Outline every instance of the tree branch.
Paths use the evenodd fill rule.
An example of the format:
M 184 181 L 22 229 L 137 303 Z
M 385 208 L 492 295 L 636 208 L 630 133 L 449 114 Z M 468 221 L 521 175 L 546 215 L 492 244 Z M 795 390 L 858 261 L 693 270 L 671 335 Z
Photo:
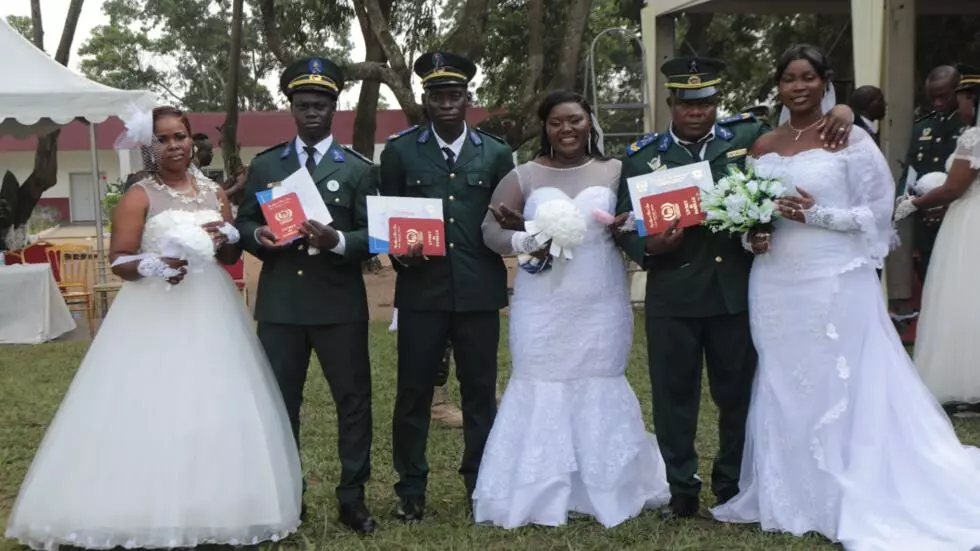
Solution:
M 558 67 L 548 88 L 552 89 L 561 88 L 570 88 L 574 86 L 574 82 L 578 69 L 585 29 L 588 21 L 589 13 L 593 0 L 575 0 L 569 9 L 568 15 L 564 25 L 565 31 L 559 56 Z
M 442 48 L 447 51 L 452 52 L 478 62 L 482 56 L 485 42 L 484 38 L 489 15 L 489 0 L 467 0 L 460 11 L 456 26 L 444 41 Z
M 65 23 L 59 44 L 54 59 L 63 65 L 67 65 L 70 54 L 73 41 L 84 0 L 72 0 L 67 11 Z
M 402 79 L 405 84 L 411 84 L 411 70 L 407 65 L 403 53 L 391 31 L 389 24 L 385 17 L 378 0 L 355 0 L 354 4 L 364 11 L 367 17 L 374 35 L 388 60 L 390 67 L 398 77 Z
M 259 0 L 259 6 L 262 22 L 262 32 L 269 50 L 281 65 L 288 65 L 292 60 L 292 56 L 287 52 L 277 25 L 276 17 L 275 0 Z
M 350 80 L 372 81 L 379 81 L 387 85 L 394 95 L 410 124 L 419 124 L 423 119 L 423 113 L 415 98 L 411 85 L 406 83 L 385 63 L 377 62 L 359 62 L 347 66 L 343 68 L 345 76 Z

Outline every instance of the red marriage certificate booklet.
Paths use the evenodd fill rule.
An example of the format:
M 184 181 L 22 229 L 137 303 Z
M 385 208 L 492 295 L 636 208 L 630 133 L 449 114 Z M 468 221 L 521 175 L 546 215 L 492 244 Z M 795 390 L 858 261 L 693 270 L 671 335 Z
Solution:
M 640 199 L 643 222 L 648 236 L 663 233 L 676 219 L 680 219 L 677 229 L 698 225 L 704 220 L 706 215 L 701 209 L 700 189 L 697 185 L 646 196 Z
M 426 256 L 445 256 L 444 224 L 442 220 L 438 219 L 406 218 L 398 218 L 394 217 L 389 219 L 389 250 L 391 254 L 398 255 L 406 254 L 409 248 L 420 243 L 423 245 L 422 254 Z
M 267 224 L 276 237 L 278 242 L 290 242 L 300 236 L 300 227 L 307 219 L 304 211 L 296 193 L 288 193 L 282 196 L 261 204 L 261 208 L 265 217 Z

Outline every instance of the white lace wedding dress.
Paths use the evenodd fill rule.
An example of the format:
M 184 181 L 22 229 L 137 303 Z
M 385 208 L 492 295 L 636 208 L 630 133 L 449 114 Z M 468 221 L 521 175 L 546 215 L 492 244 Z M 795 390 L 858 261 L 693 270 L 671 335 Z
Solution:
M 206 543 L 245 545 L 279 539 L 294 531 L 299 523 L 302 481 L 298 454 L 279 390 L 239 295 L 225 270 L 213 261 L 193 268 L 179 285 L 170 287 L 161 279 L 145 279 L 124 284 L 74 378 L 34 458 L 9 519 L 6 535 L 36 549 L 53 549 L 63 544 L 93 549 L 189 547 Z M 157 253 L 166 225 L 158 215 L 172 209 L 196 211 L 218 209 L 215 183 L 203 181 L 201 200 L 184 204 L 148 179 L 140 183 L 151 200 L 141 251 Z
M 514 367 L 484 453 L 473 498 L 475 520 L 510 528 L 528 524 L 555 526 L 566 523 L 569 511 L 590 515 L 609 528 L 639 514 L 645 506 L 660 506 L 670 498 L 665 469 L 654 438 L 646 431 L 639 404 L 624 374 L 634 329 L 625 265 L 605 226 L 592 218 L 594 209 L 613 214 L 620 166 L 618 160 L 594 161 L 575 169 L 558 170 L 532 162 L 520 166 L 500 183 L 491 204 L 505 203 L 533 220 L 537 207 L 548 200 L 571 200 L 588 221 L 585 242 L 574 249 L 574 258 L 565 264 L 536 274 L 517 272 L 510 314 L 509 344 Z M 511 235 L 489 217 L 484 230 L 486 244 L 502 254 L 512 254 Z
M 781 177 L 791 190 L 796 185 L 812 194 L 817 202 L 805 225 L 780 219 L 775 225 L 770 253 L 756 257 L 751 274 L 749 296 L 753 337 L 760 359 L 751 402 L 739 495 L 712 511 L 718 520 L 761 524 L 763 529 L 801 535 L 812 530 L 843 544 L 848 551 L 967 551 L 980 544 L 980 452 L 960 444 L 946 415 L 923 384 L 892 325 L 875 271 L 888 251 L 894 195 L 891 172 L 873 141 L 864 131 L 854 127 L 849 147 L 839 153 L 811 150 L 788 158 L 769 153 L 754 163 L 760 175 Z
M 936 240 L 930 263 L 930 270 L 924 286 L 914 354 L 915 363 L 923 380 L 940 403 L 980 403 L 980 304 L 977 280 L 980 269 L 980 179 L 978 176 L 960 198 L 951 204 L 945 215 Z M 980 128 L 974 127 L 964 132 L 959 139 L 955 158 L 968 161 L 974 170 L 980 169 Z

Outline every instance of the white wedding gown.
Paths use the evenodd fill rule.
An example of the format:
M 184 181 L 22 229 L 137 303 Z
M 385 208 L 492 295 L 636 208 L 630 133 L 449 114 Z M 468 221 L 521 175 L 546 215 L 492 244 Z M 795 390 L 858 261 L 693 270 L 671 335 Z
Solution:
M 894 196 L 892 174 L 875 144 L 864 131 L 854 127 L 850 145 L 843 152 L 809 151 L 788 158 L 769 153 L 755 163 L 759 175 L 781 177 L 790 190 L 797 185 L 813 195 L 817 204 L 811 224 L 777 220 L 770 253 L 756 257 L 751 274 L 749 295 L 751 326 L 760 361 L 753 389 L 739 495 L 712 511 L 718 520 L 760 524 L 763 529 L 800 535 L 812 530 L 843 544 L 848 551 L 967 551 L 980 544 L 980 452 L 960 444 L 949 420 L 920 379 L 891 323 L 875 269 L 888 252 Z
M 665 467 L 654 438 L 646 431 L 639 403 L 624 375 L 634 327 L 624 262 L 606 227 L 593 219 L 592 209 L 614 213 L 620 162 L 596 160 L 575 169 L 557 170 L 532 162 L 520 166 L 501 182 L 492 202 L 495 206 L 503 201 L 533 220 L 537 207 L 548 200 L 572 200 L 587 220 L 586 241 L 574 249 L 574 258 L 560 267 L 533 275 L 522 270 L 517 273 L 510 313 L 509 341 L 513 370 L 484 453 L 473 498 L 475 520 L 509 528 L 530 524 L 553 526 L 566 524 L 569 511 L 593 516 L 605 527 L 612 527 L 640 513 L 644 507 L 660 506 L 670 500 Z M 485 232 L 489 247 L 510 255 L 510 233 L 496 228 Z
M 245 545 L 279 539 L 294 531 L 299 523 L 302 484 L 299 457 L 279 390 L 239 295 L 225 270 L 214 262 L 196 267 L 179 284 L 170 288 L 160 278 L 125 282 L 75 376 L 35 456 L 10 517 L 5 535 L 37 549 L 56 549 L 60 544 L 95 549 L 188 547 L 206 543 Z M 211 182 L 203 188 L 209 191 L 202 204 L 183 204 L 147 181 L 141 183 L 151 200 L 142 245 L 143 252 L 157 252 L 164 225 L 152 216 L 171 208 L 185 210 L 218 209 Z
M 978 176 L 960 198 L 950 205 L 945 215 L 937 237 L 922 297 L 922 307 L 917 326 L 915 349 L 915 364 L 924 382 L 940 403 L 980 403 L 980 304 L 977 280 L 980 269 L 980 179 Z M 968 161 L 974 170 L 980 168 L 980 128 L 974 127 L 964 132 L 959 139 L 955 158 Z

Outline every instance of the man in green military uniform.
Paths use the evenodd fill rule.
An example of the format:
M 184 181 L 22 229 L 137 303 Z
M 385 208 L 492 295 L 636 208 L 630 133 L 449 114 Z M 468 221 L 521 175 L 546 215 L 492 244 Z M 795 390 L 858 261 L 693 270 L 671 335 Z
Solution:
M 499 333 L 499 310 L 507 305 L 507 272 L 501 257 L 484 245 L 481 228 L 495 186 L 514 167 L 510 148 L 498 138 L 467 126 L 465 116 L 469 101 L 468 84 L 477 71 L 473 62 L 451 53 L 439 52 L 423 54 L 413 65 L 425 88 L 422 102 L 430 124 L 411 128 L 392 137 L 381 154 L 381 193 L 390 196 L 438 198 L 443 202 L 447 256 L 423 258 L 418 250 L 393 260 L 397 273 L 395 304 L 399 311 L 398 350 L 398 385 L 393 421 L 393 460 L 400 479 L 394 488 L 400 500 L 399 517 L 408 523 L 423 519 L 428 470 L 425 454 L 434 386 L 448 341 L 452 343 L 463 413 L 464 451 L 460 469 L 468 496 L 472 495 L 482 454 L 496 413 L 496 376 Z
M 698 226 L 679 230 L 672 227 L 662 234 L 642 238 L 634 231 L 617 237 L 622 249 L 647 272 L 645 311 L 649 367 L 653 396 L 655 429 L 673 495 L 665 515 L 683 517 L 694 516 L 699 510 L 698 457 L 694 446 L 701 394 L 701 373 L 706 365 L 712 397 L 718 406 L 720 448 L 713 466 L 711 489 L 720 503 L 737 495 L 750 391 L 757 360 L 749 330 L 747 304 L 749 271 L 754 257 L 741 246 L 740 238 Z M 618 215 L 632 210 L 626 179 L 659 170 L 708 161 L 715 179 L 725 176 L 730 166 L 742 167 L 755 141 L 770 129 L 749 112 L 716 121 L 718 96 L 724 64 L 719 61 L 697 58 L 678 58 L 664 63 L 661 69 L 668 81 L 671 124 L 663 133 L 649 134 L 630 146 L 623 162 L 617 209 Z M 846 121 L 826 133 L 833 136 L 853 120 L 850 108 L 837 106 L 833 112 Z
M 957 140 L 967 124 L 957 113 L 958 104 L 955 93 L 960 81 L 960 72 L 952 66 L 941 66 L 932 70 L 926 79 L 925 90 L 933 111 L 914 122 L 909 148 L 904 163 L 904 169 L 897 186 L 897 195 L 906 187 L 910 167 L 920 177 L 931 172 L 945 172 L 946 159 L 954 152 Z M 912 246 L 915 252 L 913 263 L 916 275 L 921 283 L 925 281 L 932 250 L 941 222 L 944 209 L 916 213 L 912 222 Z M 894 254 L 901 255 L 904 249 L 898 249 Z M 903 254 L 913 254 L 906 247 Z
M 298 137 L 260 153 L 251 164 L 245 187 L 245 195 L 236 220 L 244 248 L 263 262 L 257 292 L 255 315 L 258 325 L 258 335 L 280 387 L 297 444 L 300 431 L 300 411 L 311 351 L 315 350 L 336 403 L 338 422 L 338 448 L 341 465 L 340 482 L 336 490 L 342 523 L 358 533 L 374 532 L 375 523 L 364 504 L 364 486 L 370 476 L 370 452 L 372 437 L 370 364 L 368 350 L 368 309 L 361 265 L 368 258 L 366 196 L 377 193 L 377 177 L 370 161 L 333 140 L 330 129 L 338 97 L 344 83 L 340 69 L 327 59 L 315 57 L 298 61 L 286 68 L 279 83 L 282 92 L 288 97 L 297 128 Z M 290 242 L 278 242 L 264 219 L 256 194 L 271 188 L 301 169 L 310 172 L 333 220 L 328 226 L 312 221 L 303 224 L 303 238 Z

